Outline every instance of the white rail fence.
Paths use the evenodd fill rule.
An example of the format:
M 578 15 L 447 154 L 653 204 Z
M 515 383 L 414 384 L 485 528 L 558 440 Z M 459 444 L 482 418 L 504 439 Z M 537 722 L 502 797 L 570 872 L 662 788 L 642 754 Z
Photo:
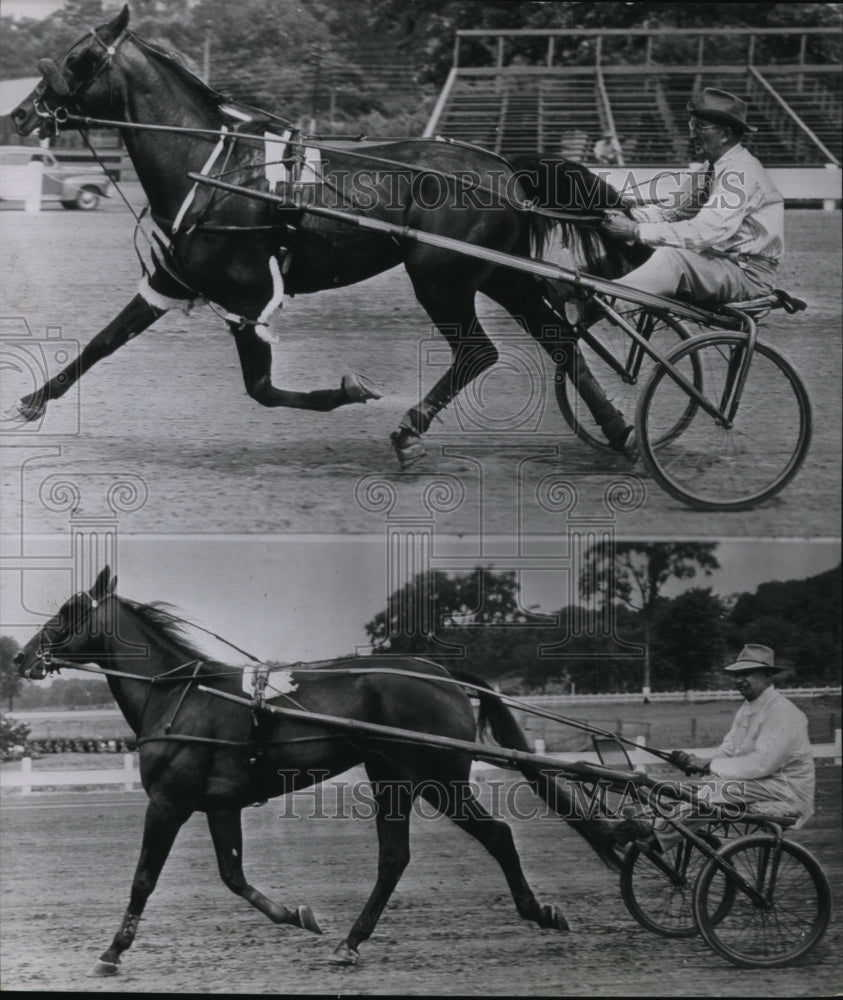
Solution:
M 641 692 L 598 694 L 570 694 L 526 695 L 521 700 L 538 706 L 614 703 L 622 704 L 643 702 L 643 696 Z M 702 702 L 716 700 L 727 700 L 740 701 L 743 697 L 735 690 L 691 690 L 672 692 L 650 692 L 647 699 L 651 702 Z M 785 697 L 794 698 L 833 696 L 840 697 L 843 688 L 837 687 L 795 687 L 778 689 Z
M 19 789 L 23 795 L 31 794 L 33 789 L 102 786 L 122 786 L 123 790 L 132 791 L 140 782 L 136 754 L 127 753 L 123 755 L 122 768 L 59 770 L 33 770 L 31 758 L 23 758 L 18 764 L 6 764 L 0 772 L 0 789 Z M 836 729 L 834 743 L 812 744 L 814 759 L 832 759 L 836 765 L 840 765 L 843 758 L 840 729 Z M 648 765 L 664 763 L 647 751 L 643 735 L 634 739 L 640 748 L 629 750 L 629 757 L 635 768 L 645 770 Z M 599 764 L 599 759 L 595 751 L 555 753 L 550 755 L 562 762 L 585 761 Z M 687 752 L 705 756 L 711 753 L 714 748 L 687 748 Z M 544 752 L 543 740 L 537 740 L 535 750 L 540 753 Z M 495 765 L 476 765 L 484 769 Z

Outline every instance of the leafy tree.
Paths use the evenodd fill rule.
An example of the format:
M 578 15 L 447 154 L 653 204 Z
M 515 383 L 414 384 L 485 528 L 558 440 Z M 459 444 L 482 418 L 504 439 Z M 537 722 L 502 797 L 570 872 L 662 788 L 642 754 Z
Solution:
M 630 648 L 641 646 L 642 632 L 638 614 L 622 606 L 616 607 L 610 629 L 601 611 L 572 604 L 556 613 L 562 625 L 559 631 L 561 641 L 554 647 L 545 629 L 535 637 L 532 651 L 525 649 L 521 658 L 528 665 L 524 673 L 525 686 L 529 689 L 545 690 L 549 687 L 582 693 L 622 692 L 632 690 L 633 678 L 629 668 Z M 540 651 L 539 657 L 530 662 L 529 655 L 536 656 L 536 650 Z
M 570 689 L 586 692 L 629 689 L 631 680 L 623 642 L 641 642 L 636 614 L 620 607 L 612 634 L 600 629 L 599 616 L 580 606 L 563 607 L 553 616 L 539 616 L 521 606 L 517 574 L 479 567 L 469 574 L 423 573 L 390 596 L 387 607 L 365 626 L 376 653 L 396 653 L 426 656 L 445 665 L 504 683 L 509 691 L 523 690 Z
M 20 650 L 19 644 L 14 638 L 6 636 L 0 636 L 0 697 L 6 702 L 9 712 L 13 709 L 14 700 L 22 688 L 22 679 L 14 662 L 14 658 Z
M 490 567 L 478 567 L 471 573 L 455 574 L 436 571 L 417 574 L 414 580 L 389 596 L 386 609 L 377 614 L 365 627 L 376 653 L 397 653 L 427 656 L 440 662 L 488 677 L 524 670 L 524 650 L 531 645 L 535 656 L 534 625 L 541 621 L 520 606 L 517 574 L 513 571 L 496 572 Z
M 804 580 L 786 581 L 773 581 L 760 585 L 753 594 L 740 594 L 728 619 L 735 638 L 731 649 L 736 652 L 745 642 L 763 642 L 775 650 L 777 662 L 792 668 L 798 682 L 839 684 L 841 661 L 841 567 Z
M 0 715 L 0 761 L 18 760 L 27 754 L 29 739 L 30 727 L 24 724 Z
M 654 618 L 652 632 L 652 660 L 659 665 L 657 685 L 665 690 L 719 687 L 720 676 L 719 669 L 727 660 L 725 628 L 726 608 L 724 602 L 708 588 L 691 588 L 671 600 L 660 601 Z
M 588 598 L 596 597 L 601 601 L 604 613 L 609 614 L 616 600 L 629 609 L 640 612 L 643 635 L 644 653 L 642 690 L 646 702 L 651 688 L 651 647 L 653 623 L 661 600 L 661 591 L 669 579 L 692 579 L 700 570 L 707 575 L 720 566 L 714 555 L 718 543 L 629 543 L 617 542 L 608 548 L 600 544 L 592 544 L 586 552 L 579 583 L 582 596 Z

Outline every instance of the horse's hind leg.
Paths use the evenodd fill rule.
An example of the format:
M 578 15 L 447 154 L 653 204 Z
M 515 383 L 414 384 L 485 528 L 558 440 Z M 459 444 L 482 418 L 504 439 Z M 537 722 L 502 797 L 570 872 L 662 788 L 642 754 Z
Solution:
M 321 934 L 321 930 L 310 908 L 303 905 L 292 909 L 276 903 L 265 896 L 246 881 L 242 866 L 242 841 L 241 814 L 239 809 L 208 811 L 207 818 L 216 853 L 220 874 L 227 887 L 237 895 L 243 898 L 274 922 L 279 924 L 286 923 Z
M 359 960 L 358 945 L 370 937 L 387 903 L 410 859 L 409 838 L 409 822 L 412 803 L 412 796 L 409 783 L 401 781 L 376 782 L 372 786 L 377 809 L 376 820 L 379 848 L 377 880 L 368 900 L 345 940 L 341 942 L 332 954 L 332 961 L 341 964 L 355 965 Z
M 190 814 L 190 810 L 181 808 L 168 800 L 151 799 L 147 807 L 141 852 L 133 880 L 129 904 L 120 927 L 111 944 L 95 964 L 89 975 L 105 976 L 117 974 L 121 954 L 132 945 L 143 910 L 154 888 L 177 834 Z
M 266 407 L 284 407 L 325 412 L 352 403 L 364 403 L 369 399 L 378 399 L 381 395 L 372 382 L 359 374 L 348 374 L 343 377 L 339 388 L 301 392 L 280 389 L 273 385 L 271 379 L 272 355 L 270 345 L 259 337 L 253 327 L 229 322 L 229 327 L 234 336 L 246 390 L 251 398 Z
M 427 784 L 422 791 L 423 796 L 433 805 L 444 813 L 458 826 L 477 839 L 498 862 L 505 876 L 518 912 L 522 918 L 536 922 L 540 927 L 568 931 L 568 924 L 561 912 L 555 906 L 539 903 L 525 877 L 510 828 L 505 822 L 495 819 L 476 798 L 468 781 L 452 781 L 447 783 Z
M 96 363 L 109 355 L 154 323 L 166 310 L 151 305 L 138 293 L 109 324 L 94 336 L 77 357 L 59 373 L 34 392 L 22 398 L 18 404 L 18 411 L 23 420 L 30 421 L 40 418 L 48 402 L 53 399 L 58 399 Z
M 578 347 L 578 334 L 560 311 L 546 302 L 544 286 L 532 278 L 523 277 L 502 281 L 498 272 L 495 281 L 480 289 L 505 308 L 539 344 L 550 357 L 556 367 L 556 377 L 569 379 L 594 419 L 601 428 L 610 446 L 621 449 L 632 428 L 607 396 L 603 388 L 588 367 Z

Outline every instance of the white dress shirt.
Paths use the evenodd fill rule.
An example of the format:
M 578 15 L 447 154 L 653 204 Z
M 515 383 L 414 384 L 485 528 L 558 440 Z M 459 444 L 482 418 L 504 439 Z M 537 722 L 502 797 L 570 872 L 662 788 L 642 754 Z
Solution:
M 711 775 L 724 779 L 757 779 L 768 785 L 772 798 L 791 803 L 799 810 L 800 826 L 814 813 L 815 769 L 806 716 L 790 701 L 770 685 L 753 701 L 745 702 L 737 711 L 732 726 L 710 762 Z
M 711 190 L 703 205 L 699 208 L 698 197 L 706 167 L 688 174 L 668 203 L 632 208 L 632 216 L 638 224 L 637 237 L 641 243 L 651 246 L 668 246 L 725 256 L 739 263 L 756 261 L 772 268 L 777 267 L 784 251 L 784 205 L 782 197 L 759 160 L 738 143 L 725 152 L 715 163 Z

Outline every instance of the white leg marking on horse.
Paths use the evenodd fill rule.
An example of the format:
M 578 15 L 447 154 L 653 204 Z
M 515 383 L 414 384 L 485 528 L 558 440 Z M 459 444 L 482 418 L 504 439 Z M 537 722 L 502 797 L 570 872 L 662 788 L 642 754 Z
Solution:
M 273 294 L 269 301 L 255 323 L 255 330 L 259 337 L 269 343 L 277 342 L 279 334 L 270 327 L 270 319 L 273 315 L 283 304 L 284 292 L 284 284 L 280 266 L 275 256 L 269 256 L 269 267 L 273 283 Z

